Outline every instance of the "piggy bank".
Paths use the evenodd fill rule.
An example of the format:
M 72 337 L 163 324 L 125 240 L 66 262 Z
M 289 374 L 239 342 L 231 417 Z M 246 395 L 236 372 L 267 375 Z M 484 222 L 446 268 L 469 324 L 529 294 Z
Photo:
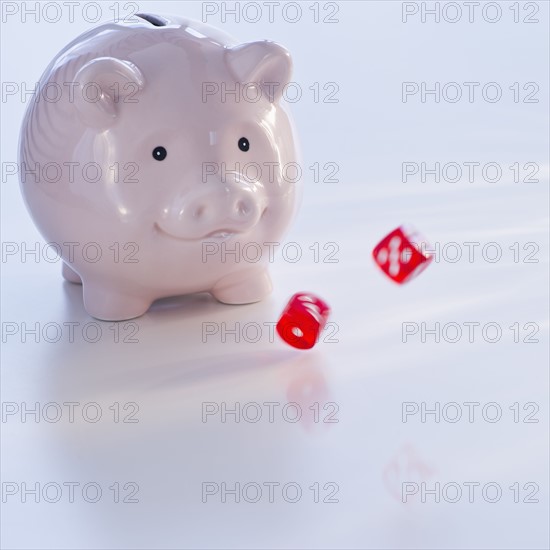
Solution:
M 88 314 L 103 320 L 124 320 L 142 315 L 157 298 L 207 291 L 223 304 L 243 304 L 262 300 L 272 289 L 267 269 L 276 247 L 296 212 L 300 184 L 297 145 L 291 120 L 283 105 L 283 89 L 290 79 L 292 64 L 288 51 L 270 40 L 240 43 L 212 27 L 173 16 L 139 14 L 134 21 L 105 24 L 83 34 L 63 49 L 47 68 L 28 107 L 22 127 L 19 154 L 21 188 L 27 206 L 41 234 L 62 258 L 62 274 L 67 281 L 83 284 L 83 301 Z

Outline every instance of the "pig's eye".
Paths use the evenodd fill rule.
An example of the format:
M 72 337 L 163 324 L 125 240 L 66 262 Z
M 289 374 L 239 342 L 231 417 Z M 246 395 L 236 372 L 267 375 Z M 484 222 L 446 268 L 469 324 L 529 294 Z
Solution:
M 241 151 L 246 152 L 249 150 L 250 146 L 248 139 L 245 137 L 241 137 L 238 142 L 238 146 Z
M 161 161 L 165 159 L 167 155 L 167 151 L 164 147 L 160 146 L 159 146 L 154 149 L 152 153 L 153 157 L 154 158 L 159 161 Z

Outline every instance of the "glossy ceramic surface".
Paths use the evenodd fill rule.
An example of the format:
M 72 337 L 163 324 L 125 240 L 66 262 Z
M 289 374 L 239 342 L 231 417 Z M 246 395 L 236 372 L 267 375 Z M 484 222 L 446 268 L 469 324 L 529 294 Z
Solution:
M 281 104 L 282 89 L 290 78 L 292 64 L 288 51 L 273 42 L 263 41 L 240 44 L 214 28 L 175 17 L 142 15 L 135 23 L 108 23 L 83 34 L 61 51 L 43 74 L 35 100 L 30 102 L 22 127 L 20 143 L 21 188 L 32 217 L 45 239 L 55 247 L 63 258 L 63 276 L 71 282 L 82 282 L 85 307 L 92 316 L 110 321 L 141 316 L 155 299 L 207 290 L 224 303 L 246 303 L 258 301 L 272 290 L 267 268 L 274 244 L 278 243 L 295 214 L 300 185 L 292 168 L 298 165 L 297 148 L 290 118 Z

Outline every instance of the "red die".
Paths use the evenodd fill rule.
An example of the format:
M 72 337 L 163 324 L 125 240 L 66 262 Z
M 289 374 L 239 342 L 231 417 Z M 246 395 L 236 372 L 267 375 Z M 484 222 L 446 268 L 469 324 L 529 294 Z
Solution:
M 292 346 L 301 349 L 311 349 L 315 344 L 328 319 L 330 312 L 330 308 L 324 301 L 312 294 L 302 292 L 294 295 L 290 299 L 277 324 L 276 328 L 278 333 L 283 340 Z
M 388 277 L 397 283 L 402 284 L 411 280 L 427 267 L 434 257 L 429 251 L 430 247 L 426 240 L 417 232 L 413 229 L 404 226 L 400 226 L 385 237 L 374 249 L 372 253 L 375 261 Z

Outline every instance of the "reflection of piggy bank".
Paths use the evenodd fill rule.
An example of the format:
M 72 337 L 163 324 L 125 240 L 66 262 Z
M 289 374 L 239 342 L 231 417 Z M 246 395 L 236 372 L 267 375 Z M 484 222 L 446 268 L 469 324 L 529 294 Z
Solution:
M 64 277 L 71 282 L 83 282 L 84 306 L 93 317 L 109 320 L 123 320 L 144 314 L 156 298 L 207 291 L 219 300 L 231 304 L 257 302 L 272 290 L 267 268 L 273 249 L 290 222 L 296 208 L 299 167 L 291 123 L 280 103 L 283 89 L 290 79 L 291 61 L 288 52 L 276 43 L 261 41 L 237 45 L 231 38 L 208 26 L 174 17 L 139 15 L 134 22 L 106 24 L 87 32 L 68 45 L 47 68 L 28 108 L 22 128 L 20 148 L 21 188 L 29 209 L 41 233 L 62 256 Z

